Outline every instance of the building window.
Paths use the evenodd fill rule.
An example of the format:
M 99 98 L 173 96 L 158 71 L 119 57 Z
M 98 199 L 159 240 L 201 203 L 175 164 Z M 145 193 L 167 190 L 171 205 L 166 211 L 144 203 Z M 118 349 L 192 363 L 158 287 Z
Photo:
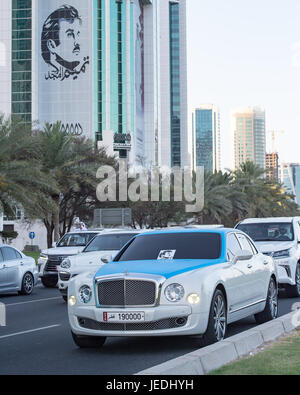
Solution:
M 21 119 L 25 122 L 31 122 L 32 114 L 31 90 L 32 90 L 31 58 L 32 44 L 32 0 L 13 0 L 12 3 L 12 98 L 11 96 L 12 102 L 11 112 L 14 119 Z
M 170 88 L 171 104 L 171 166 L 181 166 L 181 122 L 180 99 L 180 51 L 179 28 L 179 4 L 170 2 L 169 6 L 170 28 L 170 80 L 171 84 Z
M 103 80 L 102 76 L 103 48 L 102 40 L 103 38 L 103 9 L 102 0 L 98 0 L 98 20 L 97 33 L 98 41 L 97 39 L 98 45 L 98 65 L 97 63 L 98 71 L 98 111 L 98 131 L 96 134 L 96 141 L 102 141 L 103 121 Z

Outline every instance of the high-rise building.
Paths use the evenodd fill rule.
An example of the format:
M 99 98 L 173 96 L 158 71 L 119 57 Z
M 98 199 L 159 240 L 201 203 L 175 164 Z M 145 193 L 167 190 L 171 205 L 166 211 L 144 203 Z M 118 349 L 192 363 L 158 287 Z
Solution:
M 213 172 L 221 170 L 220 137 L 220 116 L 218 107 L 212 104 L 205 105 L 202 105 L 195 109 L 193 113 L 193 160 L 194 166 L 203 166 L 208 171 Z
M 300 164 L 292 163 L 282 163 L 280 166 L 280 180 L 283 184 L 286 190 L 291 194 L 295 196 L 295 200 L 300 206 Z
M 266 156 L 266 174 L 267 178 L 272 179 L 278 181 L 279 179 L 279 158 L 278 153 L 274 152 L 275 153 L 267 153 Z
M 252 161 L 253 162 L 265 170 L 266 164 L 266 140 L 265 117 L 265 109 L 258 107 L 253 108 L 249 107 L 250 108 L 238 109 L 233 112 L 234 143 L 235 151 L 235 168 L 238 169 L 240 165 L 248 161 Z
M 116 152 L 122 157 L 127 157 L 132 164 L 178 166 L 189 164 L 187 121 L 186 15 L 186 0 L 71 0 L 64 6 L 60 0 L 0 0 L 0 111 L 22 119 L 27 122 L 38 120 L 42 125 L 46 122 L 52 124 L 60 120 L 65 129 L 72 133 L 86 136 L 97 141 L 100 146 L 106 146 L 109 152 Z

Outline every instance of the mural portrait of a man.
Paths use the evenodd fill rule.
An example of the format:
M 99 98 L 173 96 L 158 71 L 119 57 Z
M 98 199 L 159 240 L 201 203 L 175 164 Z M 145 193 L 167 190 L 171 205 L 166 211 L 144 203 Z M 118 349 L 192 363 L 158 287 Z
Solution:
M 81 33 L 83 23 L 77 9 L 72 6 L 64 5 L 49 15 L 43 26 L 41 40 L 42 57 L 49 67 L 49 71 L 45 79 L 58 79 L 63 80 L 71 76 L 75 79 L 77 79 L 79 74 L 86 71 L 86 66 L 89 62 L 89 57 L 82 54 Z

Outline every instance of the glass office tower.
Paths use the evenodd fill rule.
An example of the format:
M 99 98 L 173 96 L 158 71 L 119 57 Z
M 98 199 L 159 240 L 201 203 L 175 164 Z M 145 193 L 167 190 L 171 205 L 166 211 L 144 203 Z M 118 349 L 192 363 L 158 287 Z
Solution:
M 248 161 L 252 161 L 259 166 L 264 169 L 266 168 L 266 141 L 265 118 L 265 109 L 258 107 L 252 108 L 238 109 L 233 112 L 234 137 L 235 155 L 235 168 L 238 169 L 240 165 Z
M 193 143 L 194 147 L 194 162 L 196 166 L 202 166 L 208 171 L 213 172 L 221 170 L 220 137 L 220 114 L 217 106 L 213 105 L 202 105 L 195 109 L 193 116 L 193 131 L 194 139 Z
M 280 179 L 284 186 L 287 191 L 291 194 L 295 196 L 295 201 L 299 206 L 300 204 L 300 164 L 294 163 L 282 163 L 280 166 Z

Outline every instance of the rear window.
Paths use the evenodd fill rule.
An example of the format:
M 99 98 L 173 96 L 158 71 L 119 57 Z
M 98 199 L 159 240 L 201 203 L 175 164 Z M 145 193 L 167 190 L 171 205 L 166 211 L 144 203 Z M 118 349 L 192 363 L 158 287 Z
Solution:
M 137 237 L 129 244 L 125 250 L 121 252 L 116 256 L 115 261 L 151 260 L 174 259 L 174 260 L 185 259 L 204 259 L 209 260 L 218 259 L 221 254 L 221 236 L 217 233 L 195 233 L 170 233 L 162 234 L 142 235 Z

